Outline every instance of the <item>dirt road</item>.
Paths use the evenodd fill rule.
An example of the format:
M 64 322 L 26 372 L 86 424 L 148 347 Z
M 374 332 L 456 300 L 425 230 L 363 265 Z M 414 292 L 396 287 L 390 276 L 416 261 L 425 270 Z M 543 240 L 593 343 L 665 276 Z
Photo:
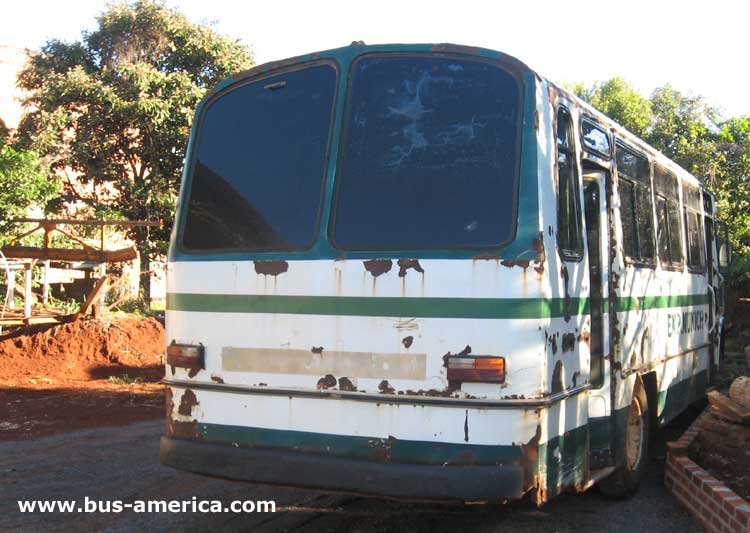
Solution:
M 685 533 L 701 530 L 666 492 L 662 484 L 663 468 L 663 445 L 654 447 L 652 461 L 645 482 L 636 496 L 624 501 L 607 500 L 594 490 L 582 495 L 563 496 L 539 510 L 524 502 L 508 506 L 448 506 L 398 503 L 380 500 L 237 483 L 200 477 L 163 467 L 158 462 L 158 440 L 162 430 L 162 421 L 148 421 L 120 427 L 89 429 L 30 440 L 0 443 L 0 531 L 76 530 L 80 531 L 199 530 L 223 528 L 234 531 L 431 531 L 615 531 L 678 531 Z M 140 500 L 221 500 L 225 505 L 234 500 L 276 500 L 277 513 L 221 514 L 174 513 L 138 514 L 131 511 L 116 513 L 20 514 L 17 500 L 65 499 L 82 502 L 87 495 L 90 499 L 131 501 Z M 686 425 L 684 421 L 671 430 L 671 437 Z

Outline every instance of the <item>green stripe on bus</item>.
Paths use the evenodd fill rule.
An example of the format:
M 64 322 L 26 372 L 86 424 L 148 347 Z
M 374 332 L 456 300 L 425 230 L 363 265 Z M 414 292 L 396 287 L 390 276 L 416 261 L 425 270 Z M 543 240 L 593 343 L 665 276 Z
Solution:
M 412 317 L 431 318 L 518 319 L 565 317 L 565 300 L 561 298 L 544 299 L 518 298 L 497 299 L 489 298 L 478 298 L 342 297 L 320 296 L 259 295 L 194 294 L 189 293 L 168 293 L 167 298 L 167 309 L 176 311 L 285 314 L 350 316 Z M 588 298 L 571 298 L 570 303 L 570 315 L 588 314 Z
M 535 319 L 564 317 L 566 313 L 566 300 L 562 298 L 498 298 L 376 297 L 300 296 L 294 295 L 244 295 L 177 293 L 167 293 L 167 309 L 176 311 L 315 315 L 441 318 L 510 319 Z M 617 312 L 623 312 L 648 309 L 686 307 L 708 304 L 709 300 L 707 294 L 689 295 L 633 297 L 622 298 L 618 301 Z M 570 316 L 589 314 L 589 298 L 570 298 Z
M 701 305 L 705 305 L 709 303 L 709 295 L 705 294 L 681 295 L 655 296 L 633 297 L 623 297 L 618 300 L 617 307 L 617 312 L 623 312 L 647 309 L 687 307 Z

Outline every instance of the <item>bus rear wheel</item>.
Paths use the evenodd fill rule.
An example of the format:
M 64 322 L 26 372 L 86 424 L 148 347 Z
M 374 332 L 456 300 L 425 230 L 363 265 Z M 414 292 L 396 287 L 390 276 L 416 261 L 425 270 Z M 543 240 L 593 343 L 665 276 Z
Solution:
M 634 493 L 637 489 L 648 462 L 648 454 L 651 426 L 647 398 L 643 384 L 639 378 L 635 387 L 629 408 L 624 442 L 625 448 L 622 463 L 611 475 L 601 481 L 599 485 L 602 492 L 609 497 L 618 498 L 626 497 Z

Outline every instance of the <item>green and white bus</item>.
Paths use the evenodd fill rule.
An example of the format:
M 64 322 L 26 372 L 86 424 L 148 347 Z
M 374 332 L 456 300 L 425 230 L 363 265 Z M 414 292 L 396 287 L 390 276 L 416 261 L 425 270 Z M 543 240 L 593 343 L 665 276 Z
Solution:
M 703 395 L 719 362 L 723 312 L 721 263 L 729 257 L 725 230 L 715 222 L 715 200 L 702 183 L 616 123 L 512 57 L 491 50 L 452 45 L 353 45 L 258 66 L 219 84 L 199 105 L 190 140 L 168 262 L 166 385 L 168 389 L 166 433 L 160 444 L 163 465 L 223 478 L 417 500 L 500 502 L 530 496 L 539 504 L 564 491 L 583 490 L 598 482 L 608 494 L 633 492 L 646 463 L 649 434 Z

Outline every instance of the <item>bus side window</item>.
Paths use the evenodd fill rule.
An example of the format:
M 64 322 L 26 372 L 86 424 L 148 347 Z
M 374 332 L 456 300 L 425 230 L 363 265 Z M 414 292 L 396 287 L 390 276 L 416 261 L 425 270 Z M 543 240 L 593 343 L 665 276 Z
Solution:
M 683 185 L 683 196 L 685 225 L 687 237 L 687 253 L 688 265 L 691 270 L 698 272 L 705 272 L 705 244 L 704 233 L 702 227 L 702 222 L 700 193 L 698 189 L 687 185 Z
M 676 175 L 657 163 L 654 167 L 654 182 L 656 198 L 657 220 L 657 238 L 659 258 L 663 266 L 675 268 L 681 267 L 683 263 L 683 254 L 679 210 L 679 187 Z
M 623 245 L 625 254 L 629 260 L 650 266 L 654 263 L 655 257 L 654 230 L 654 214 L 650 164 L 645 157 L 628 148 L 618 140 L 616 144 L 616 165 L 618 177 L 620 200 L 620 213 L 623 232 Z
M 573 142 L 573 132 L 571 116 L 567 108 L 559 107 L 557 115 L 557 164 L 558 186 L 557 227 L 557 241 L 561 256 L 565 259 L 580 259 L 583 247 L 581 225 L 581 221 L 577 167 Z

